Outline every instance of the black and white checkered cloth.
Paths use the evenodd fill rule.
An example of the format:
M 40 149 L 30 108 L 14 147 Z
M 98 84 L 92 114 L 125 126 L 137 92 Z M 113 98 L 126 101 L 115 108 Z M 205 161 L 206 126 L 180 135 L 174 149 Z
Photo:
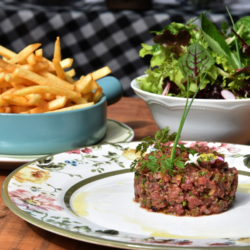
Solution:
M 130 82 L 135 78 L 143 74 L 149 65 L 150 57 L 140 58 L 139 53 L 142 43 L 152 44 L 152 39 L 154 35 L 149 31 L 159 30 L 172 22 L 185 22 L 199 15 L 206 10 L 200 10 L 189 7 L 171 6 L 160 4 L 153 4 L 152 10 L 142 12 L 129 10 L 119 11 L 109 11 L 104 3 L 94 4 L 87 4 L 82 1 L 69 1 L 69 4 L 53 5 L 39 5 L 33 2 L 38 0 L 23 1 L 11 0 L 5 0 L 0 2 L 0 45 L 8 48 L 16 52 L 18 52 L 29 44 L 38 42 L 42 44 L 45 57 L 52 59 L 56 37 L 60 36 L 61 40 L 62 56 L 65 58 L 70 57 L 74 59 L 74 67 L 79 77 L 107 65 L 112 69 L 112 75 L 119 79 L 123 86 L 124 92 L 124 96 L 134 96 L 134 92 L 130 87 Z M 208 18 L 215 24 L 219 26 L 224 21 L 230 22 L 229 18 L 224 8 L 217 8 L 208 14 Z M 240 10 L 236 11 L 231 11 L 235 20 L 249 13 Z

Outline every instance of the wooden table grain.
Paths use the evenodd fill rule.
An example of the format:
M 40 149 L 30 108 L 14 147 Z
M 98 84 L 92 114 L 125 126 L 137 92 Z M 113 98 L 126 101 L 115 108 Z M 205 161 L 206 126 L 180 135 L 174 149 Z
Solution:
M 89 250 L 107 250 L 115 249 L 117 248 L 106 247 L 67 238 L 45 230 L 31 224 L 16 216 L 4 203 L 1 194 L 0 197 L 0 250 L 60 250 L 65 249 L 76 250 L 80 249 Z M 107 108 L 107 117 L 126 124 L 134 130 L 135 135 L 133 140 L 136 141 L 141 140 L 144 136 L 153 135 L 158 129 L 147 106 L 141 99 L 134 97 L 123 97 L 120 101 L 112 105 Z M 0 185 L 1 187 L 5 179 L 11 172 L 11 170 L 5 170 L 1 168 L 1 162 L 0 165 Z

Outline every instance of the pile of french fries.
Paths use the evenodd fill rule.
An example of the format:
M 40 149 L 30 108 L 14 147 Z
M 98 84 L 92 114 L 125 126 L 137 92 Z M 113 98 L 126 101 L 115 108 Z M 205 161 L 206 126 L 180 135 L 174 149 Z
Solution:
M 73 59 L 68 57 L 62 61 L 60 40 L 58 36 L 55 43 L 53 59 L 51 61 L 43 57 L 43 51 L 40 47 L 41 43 L 30 44 L 17 54 L 14 52 L 0 45 L 0 77 L 0 113 L 8 113 L 29 114 L 64 111 L 72 110 L 87 107 L 95 104 L 101 99 L 103 94 L 101 86 L 95 81 L 105 76 L 111 72 L 110 68 L 106 66 L 85 76 L 81 76 L 79 80 L 74 80 L 75 73 L 75 69 L 66 70 L 72 67 Z

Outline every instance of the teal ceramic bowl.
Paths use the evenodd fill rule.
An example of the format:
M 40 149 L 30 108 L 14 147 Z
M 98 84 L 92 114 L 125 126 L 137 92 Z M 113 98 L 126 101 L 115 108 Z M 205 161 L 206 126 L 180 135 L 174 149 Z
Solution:
M 110 105 L 118 101 L 122 96 L 122 87 L 119 81 L 113 77 L 109 76 L 98 80 L 98 84 L 103 88 L 104 95 L 100 101 L 94 105 L 83 109 L 61 112 L 38 114 L 0 114 L 0 154 L 7 155 L 40 155 L 57 153 L 95 144 L 105 136 L 107 125 L 107 105 Z

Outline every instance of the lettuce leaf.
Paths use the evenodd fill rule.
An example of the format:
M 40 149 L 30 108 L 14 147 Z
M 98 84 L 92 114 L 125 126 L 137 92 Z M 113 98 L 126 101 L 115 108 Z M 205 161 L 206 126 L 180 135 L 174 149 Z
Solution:
M 250 43 L 250 25 L 249 27 L 250 20 L 250 16 L 245 16 L 243 17 L 236 22 L 235 25 L 236 30 L 237 30 L 242 26 L 240 25 L 244 25 L 243 32 L 242 30 L 241 36 L 244 41 L 249 45 Z
M 216 53 L 220 55 L 223 55 L 227 60 L 227 64 L 228 62 L 230 66 L 231 64 L 236 70 L 238 67 L 236 61 L 235 63 L 235 58 L 233 58 L 230 48 L 226 42 L 225 39 L 212 22 L 210 21 L 202 14 L 201 21 L 201 26 L 203 33 L 203 34 L 211 49 Z
M 189 77 L 195 79 L 197 79 L 198 76 L 205 71 L 208 71 L 210 67 L 214 64 L 214 60 L 213 58 L 207 50 L 201 45 L 197 43 L 193 44 L 188 47 L 188 52 L 182 57 L 178 60 L 178 62 L 180 69 L 182 73 L 185 77 Z

